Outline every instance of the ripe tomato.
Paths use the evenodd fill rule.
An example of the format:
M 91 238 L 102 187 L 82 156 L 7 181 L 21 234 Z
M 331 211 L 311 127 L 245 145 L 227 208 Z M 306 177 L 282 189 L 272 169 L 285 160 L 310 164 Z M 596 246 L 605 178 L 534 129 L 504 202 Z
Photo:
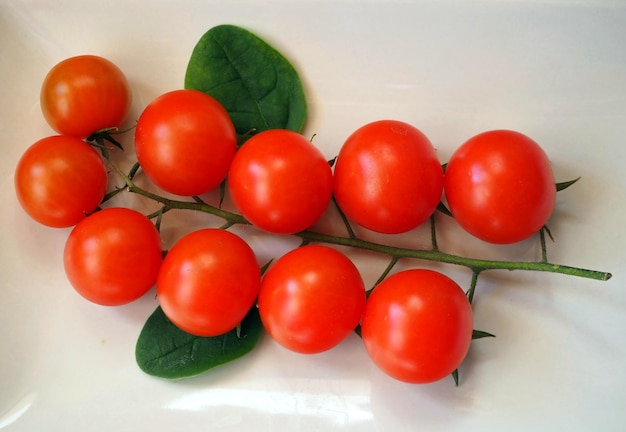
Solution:
M 467 354 L 472 339 L 473 323 L 471 306 L 463 291 L 453 280 L 438 272 L 422 269 L 415 269 L 400 272 L 389 277 L 375 287 L 367 301 L 362 321 L 362 337 L 369 355 L 378 367 L 393 378 L 410 383 L 427 383 L 439 380 L 452 373 L 460 364 Z
M 235 328 L 243 319 L 256 300 L 260 283 L 260 270 L 254 253 L 245 241 L 233 233 L 219 229 L 207 228 L 190 233 L 179 240 L 169 251 L 165 258 L 157 280 L 157 294 L 164 313 L 180 329 L 197 336 L 218 336 Z
M 290 234 L 301 231 L 311 226 L 322 216 L 330 201 L 332 193 L 332 170 L 321 152 L 301 134 L 289 130 L 275 129 L 261 132 L 251 138 L 238 150 L 229 172 L 228 186 L 233 202 L 242 215 L 254 225 L 266 231 L 279 234 Z
M 350 259 L 337 250 L 324 246 L 312 245 L 301 247 L 287 253 L 270 266 L 263 278 L 258 300 L 259 313 L 265 328 L 275 341 L 292 351 L 309 354 L 325 351 L 339 344 L 359 324 L 365 304 L 365 291 L 364 284 L 359 272 Z
M 43 82 L 40 95 L 41 109 L 46 120 L 53 129 L 60 134 L 84 138 L 101 129 L 119 126 L 127 116 L 130 107 L 132 96 L 128 82 L 122 71 L 114 64 L 108 60 L 101 57 L 90 55 L 82 55 L 69 58 L 59 63 L 49 71 Z
M 152 101 L 145 109 L 138 120 L 135 135 L 135 142 L 137 158 L 145 174 L 160 188 L 175 195 L 190 196 L 198 195 L 208 192 L 218 186 L 224 180 L 236 150 L 237 139 L 235 129 L 227 112 L 219 102 L 207 94 L 194 90 L 176 90 L 164 94 Z
M 428 219 L 435 210 L 441 198 L 443 187 L 443 171 L 434 149 L 427 137 L 414 127 L 403 122 L 392 120 L 381 120 L 364 125 L 349 136 L 338 154 L 334 172 L 334 192 L 337 203 L 347 217 L 359 225 L 374 231 L 390 234 L 406 232 L 416 227 Z
M 550 163 L 547 156 L 538 144 L 528 137 L 520 133 L 507 130 L 492 130 L 475 136 L 467 141 L 452 155 L 446 169 L 445 178 L 445 193 L 450 210 L 460 225 L 467 231 L 478 238 L 491 243 L 505 244 L 520 241 L 537 232 L 548 220 L 553 210 L 556 198 L 555 182 Z
M 79 223 L 72 231 L 67 240 L 64 251 L 64 264 L 67 277 L 77 292 L 87 299 L 97 304 L 110 306 L 126 304 L 141 297 L 154 285 L 162 259 L 162 250 L 160 236 L 153 223 L 144 215 L 134 210 L 126 208 L 108 208 L 95 213 Z
M 76 224 L 97 208 L 106 193 L 107 183 L 107 172 L 103 160 L 96 150 L 78 138 L 67 136 L 53 136 L 39 140 L 26 150 L 17 164 L 14 181 L 17 197 L 22 207 L 33 219 L 42 224 L 53 227 L 69 227 Z

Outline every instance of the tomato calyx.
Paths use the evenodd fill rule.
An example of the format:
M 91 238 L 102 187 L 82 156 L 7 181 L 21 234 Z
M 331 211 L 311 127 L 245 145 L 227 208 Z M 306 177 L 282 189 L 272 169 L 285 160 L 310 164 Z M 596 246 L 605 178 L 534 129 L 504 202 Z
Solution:
M 103 149 L 107 148 L 105 147 L 105 141 L 110 143 L 121 150 L 123 150 L 123 147 L 121 143 L 115 139 L 113 137 L 109 129 L 104 129 L 93 134 L 87 137 L 86 141 L 95 147 Z
M 115 138 L 116 135 L 122 135 L 134 129 L 136 127 L 132 127 L 127 129 L 121 130 L 117 127 L 104 128 L 93 133 L 84 140 L 91 145 L 102 150 L 108 150 L 106 143 L 109 143 L 121 150 L 124 150 L 122 143 Z
M 557 192 L 563 191 L 564 190 L 568 188 L 577 182 L 582 178 L 578 177 L 572 180 L 561 182 L 559 182 L 555 184 Z

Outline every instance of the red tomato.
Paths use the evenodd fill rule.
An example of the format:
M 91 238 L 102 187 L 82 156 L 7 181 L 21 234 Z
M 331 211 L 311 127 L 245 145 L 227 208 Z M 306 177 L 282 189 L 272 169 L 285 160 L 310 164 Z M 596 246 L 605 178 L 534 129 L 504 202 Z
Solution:
M 438 272 L 422 269 L 414 269 L 400 272 L 389 277 L 375 287 L 367 302 L 362 321 L 362 337 L 369 355 L 378 367 L 393 378 L 410 383 L 427 383 L 439 380 L 451 374 L 460 364 L 467 354 L 472 339 L 473 323 L 471 306 L 463 291 L 453 280 Z
M 17 197 L 22 207 L 33 219 L 42 224 L 53 227 L 69 227 L 76 224 L 97 208 L 106 193 L 107 183 L 107 170 L 101 157 L 96 150 L 78 138 L 66 136 L 53 136 L 39 140 L 26 150 L 17 164 L 14 179 Z
M 382 120 L 364 125 L 353 133 L 346 141 L 339 152 L 334 171 L 334 190 L 336 201 L 347 217 L 359 225 L 374 231 L 390 234 L 406 232 L 416 227 L 428 219 L 435 210 L 441 198 L 443 186 L 443 171 L 434 149 L 427 137 L 414 127 L 403 122 L 391 120 Z
M 101 57 L 90 55 L 82 55 L 69 58 L 59 63 L 49 71 L 42 85 L 40 97 L 41 109 L 46 120 L 55 131 L 61 134 L 84 138 L 99 130 L 119 126 L 128 115 L 132 97 L 131 91 L 127 80 L 122 71 L 114 64 L 108 60 Z
M 321 152 L 301 134 L 289 130 L 275 129 L 261 132 L 251 138 L 238 150 L 229 172 L 228 186 L 233 202 L 242 215 L 254 225 L 266 231 L 279 234 L 290 234 L 301 231 L 311 226 L 322 216 L 330 201 L 332 193 L 332 170 Z
M 363 281 L 357 269 L 349 259 L 339 251 L 325 246 L 312 245 L 298 248 L 282 256 L 268 269 L 263 278 L 258 300 L 259 314 L 266 330 L 278 343 L 295 352 L 310 354 L 325 351 L 337 345 L 353 331 L 360 321 L 365 304 L 365 290 Z
M 520 241 L 539 231 L 546 223 L 554 208 L 556 197 L 555 182 L 550 163 L 547 156 L 538 144 L 528 137 L 520 133 L 507 130 L 494 130 L 479 134 L 465 142 L 451 157 L 446 169 L 445 178 L 445 193 L 450 210 L 460 225 L 467 231 L 478 238 L 491 243 L 505 244 Z
M 180 329 L 197 336 L 218 336 L 231 330 L 239 324 L 253 305 L 259 291 L 260 279 L 260 270 L 254 253 L 245 241 L 233 233 L 219 229 L 209 228 L 193 232 L 180 239 L 169 251 L 164 260 L 157 282 L 157 294 L 164 313 Z
M 237 139 L 235 129 L 227 112 L 219 102 L 207 94 L 194 90 L 177 90 L 161 95 L 149 104 L 138 119 L 135 135 L 135 145 L 138 160 L 143 170 L 150 180 L 163 190 L 177 195 L 194 196 L 208 192 L 218 186 L 224 180 L 236 150 Z
M 97 304 L 110 306 L 126 304 L 141 297 L 154 285 L 162 259 L 162 250 L 160 236 L 153 223 L 144 215 L 134 210 L 126 208 L 108 208 L 95 213 L 78 224 L 69 235 L 64 251 L 64 264 L 67 277 L 77 292 L 87 299 Z

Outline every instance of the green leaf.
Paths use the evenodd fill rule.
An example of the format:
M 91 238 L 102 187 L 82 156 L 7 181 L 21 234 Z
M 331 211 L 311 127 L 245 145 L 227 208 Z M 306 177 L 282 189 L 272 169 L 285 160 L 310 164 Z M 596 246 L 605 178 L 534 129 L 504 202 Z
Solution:
M 185 332 L 176 327 L 165 315 L 160 307 L 156 309 L 146 322 L 137 341 L 135 354 L 137 363 L 144 372 L 150 375 L 167 379 L 181 379 L 199 375 L 213 368 L 241 357 L 249 352 L 256 346 L 263 329 L 256 306 L 253 306 L 238 328 L 223 335 L 215 337 L 198 337 Z
M 220 102 L 229 113 L 239 136 L 243 141 L 252 130 L 259 132 L 264 130 L 280 128 L 301 132 L 306 118 L 307 107 L 303 89 L 299 76 L 289 61 L 274 48 L 252 33 L 242 28 L 231 25 L 221 25 L 212 28 L 204 34 L 193 50 L 187 69 L 185 79 L 185 88 L 200 90 L 212 96 Z

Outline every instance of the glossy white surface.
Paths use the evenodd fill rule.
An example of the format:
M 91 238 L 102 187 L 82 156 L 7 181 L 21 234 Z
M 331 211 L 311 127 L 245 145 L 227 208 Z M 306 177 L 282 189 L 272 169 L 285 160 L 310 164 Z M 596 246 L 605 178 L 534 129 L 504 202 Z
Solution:
M 140 430 L 285 431 L 351 430 L 356 431 L 450 430 L 475 431 L 624 431 L 626 396 L 626 301 L 624 239 L 626 212 L 626 49 L 626 4 L 620 1 L 328 1 L 105 1 L 88 3 L 76 0 L 0 0 L 0 127 L 2 154 L 0 161 L 0 431 L 136 431 Z M 20 209 L 13 192 L 13 169 L 22 152 L 34 141 L 52 133 L 39 113 L 38 88 L 48 69 L 63 58 L 88 52 L 110 58 L 126 72 L 134 91 L 133 117 L 159 93 L 182 87 L 186 63 L 195 43 L 208 28 L 221 23 L 239 24 L 259 34 L 290 58 L 303 77 L 310 104 L 310 118 L 305 130 L 329 158 L 335 155 L 344 139 L 361 124 L 384 117 L 410 121 L 430 137 L 444 162 L 466 138 L 488 129 L 511 127 L 535 138 L 551 157 L 558 181 L 582 176 L 581 183 L 560 194 L 551 227 L 557 243 L 549 245 L 551 261 L 614 272 L 612 280 L 601 282 L 549 274 L 494 272 L 481 276 L 475 304 L 476 328 L 495 333 L 498 338 L 476 342 L 461 370 L 461 385 L 456 389 L 450 379 L 426 386 L 405 385 L 387 378 L 370 363 L 356 335 L 327 353 L 310 357 L 287 352 L 265 336 L 253 354 L 203 376 L 185 381 L 167 382 L 144 375 L 134 362 L 134 345 L 141 326 L 156 305 L 153 292 L 132 305 L 109 309 L 87 303 L 67 284 L 62 267 L 62 249 L 69 230 L 54 230 L 34 224 Z M 456 253 L 504 258 L 539 258 L 535 240 L 508 247 L 489 246 L 468 238 L 449 221 L 441 220 L 440 248 Z M 241 229 L 261 257 L 269 257 L 294 245 Z M 349 252 L 371 285 L 386 263 L 370 255 Z M 419 228 L 413 236 L 391 237 L 390 242 L 426 246 L 429 235 Z M 467 287 L 470 275 L 462 268 L 436 266 Z M 184 220 L 172 221 L 165 242 L 171 242 L 185 229 Z M 404 262 L 401 267 L 424 265 L 428 263 Z

